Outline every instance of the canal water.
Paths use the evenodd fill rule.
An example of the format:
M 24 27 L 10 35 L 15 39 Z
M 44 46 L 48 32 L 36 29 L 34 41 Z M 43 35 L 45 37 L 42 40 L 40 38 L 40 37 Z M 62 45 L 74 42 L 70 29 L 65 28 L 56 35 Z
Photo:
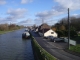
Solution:
M 23 40 L 22 37 L 22 33 L 23 33 L 25 29 L 21 29 L 13 32 L 11 32 L 4 34 L 0 35 L 0 60 L 34 60 L 34 58 L 31 44 L 31 40 L 30 39 L 26 40 Z

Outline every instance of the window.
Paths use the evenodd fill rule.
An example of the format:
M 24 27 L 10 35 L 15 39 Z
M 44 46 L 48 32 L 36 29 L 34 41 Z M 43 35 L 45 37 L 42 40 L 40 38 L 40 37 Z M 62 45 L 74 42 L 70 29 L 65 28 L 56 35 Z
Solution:
M 54 32 L 51 32 L 51 34 L 54 34 Z

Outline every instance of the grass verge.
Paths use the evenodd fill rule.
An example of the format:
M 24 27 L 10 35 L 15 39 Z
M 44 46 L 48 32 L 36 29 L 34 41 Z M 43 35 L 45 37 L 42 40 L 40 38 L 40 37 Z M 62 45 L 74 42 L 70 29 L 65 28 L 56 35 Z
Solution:
M 80 44 L 79 44 L 75 46 L 70 46 L 70 50 L 76 52 L 76 53 L 80 53 Z
M 37 54 L 38 58 L 38 60 L 56 60 L 58 59 L 54 57 L 42 48 L 32 36 L 32 44 Z
M 7 31 L 0 31 L 0 34 L 3 34 L 14 31 L 16 30 L 9 30 Z M 19 30 L 18 28 L 17 30 Z
M 11 32 L 9 31 L 0 31 L 0 34 L 4 34 L 8 32 Z

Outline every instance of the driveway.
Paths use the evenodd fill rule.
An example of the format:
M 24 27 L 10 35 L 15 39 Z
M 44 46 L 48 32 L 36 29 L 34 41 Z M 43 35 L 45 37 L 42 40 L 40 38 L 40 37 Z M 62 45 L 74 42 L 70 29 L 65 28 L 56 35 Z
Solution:
M 34 36 L 36 40 L 40 45 L 42 48 L 43 48 L 52 55 L 59 59 L 60 60 L 80 60 L 80 57 L 73 55 L 64 51 L 64 50 L 67 46 L 67 43 L 62 42 L 58 42 L 56 43 L 49 41 L 51 40 L 43 39 L 43 37 L 41 37 L 36 33 L 31 31 L 32 35 Z

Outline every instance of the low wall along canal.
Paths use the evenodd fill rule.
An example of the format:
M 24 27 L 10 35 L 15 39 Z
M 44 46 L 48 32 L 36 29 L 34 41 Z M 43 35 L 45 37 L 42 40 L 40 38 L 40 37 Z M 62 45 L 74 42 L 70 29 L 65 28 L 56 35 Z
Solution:
M 35 57 L 37 57 L 34 59 L 39 60 L 57 60 L 57 58 L 56 58 L 50 54 L 40 46 L 37 42 L 33 36 L 32 39 L 32 45 Z

